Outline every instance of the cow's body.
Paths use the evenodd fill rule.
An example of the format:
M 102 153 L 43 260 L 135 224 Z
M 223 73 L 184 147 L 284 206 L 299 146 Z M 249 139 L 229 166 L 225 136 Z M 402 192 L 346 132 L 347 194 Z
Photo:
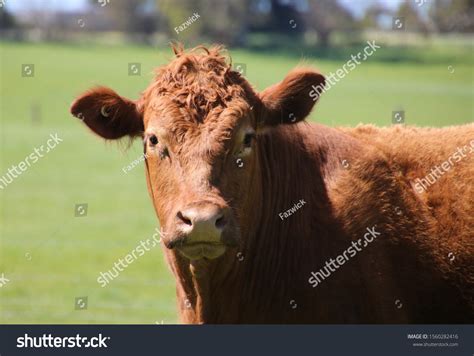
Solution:
M 158 70 L 155 80 L 136 101 L 123 98 L 109 88 L 95 88 L 81 95 L 72 105 L 71 112 L 78 117 L 95 133 L 106 139 L 142 137 L 144 144 L 148 188 L 160 223 L 166 255 L 176 279 L 179 310 L 182 322 L 193 323 L 459 323 L 474 321 L 473 270 L 474 246 L 474 124 L 437 130 L 399 127 L 380 129 L 370 126 L 353 129 L 336 129 L 304 122 L 318 99 L 325 82 L 324 76 L 309 68 L 296 68 L 280 82 L 258 93 L 240 74 L 233 70 L 221 47 L 199 48 L 188 52 L 176 47 L 174 60 Z M 416 179 L 425 179 L 433 167 L 444 164 L 444 171 L 424 189 Z M 467 152 L 454 154 L 462 146 Z
M 468 146 L 474 138 L 474 124 L 444 129 L 421 129 L 398 127 L 380 129 L 370 126 L 341 130 L 303 123 L 298 125 L 276 129 L 260 142 L 262 164 L 266 169 L 258 186 L 262 187 L 262 206 L 256 207 L 256 215 L 252 225 L 258 228 L 242 239 L 249 242 L 239 250 L 228 251 L 231 264 L 225 259 L 215 261 L 197 283 L 190 266 L 186 264 L 176 269 L 178 298 L 183 321 L 197 323 L 430 323 L 468 322 L 473 320 L 474 232 L 474 153 L 466 152 L 466 156 L 423 193 L 418 193 L 412 183 L 430 172 L 431 168 L 442 163 L 460 147 Z M 382 235 L 314 288 L 308 283 L 310 273 L 323 267 L 326 261 L 339 255 L 373 226 Z M 283 221 L 278 215 L 303 198 L 307 203 Z

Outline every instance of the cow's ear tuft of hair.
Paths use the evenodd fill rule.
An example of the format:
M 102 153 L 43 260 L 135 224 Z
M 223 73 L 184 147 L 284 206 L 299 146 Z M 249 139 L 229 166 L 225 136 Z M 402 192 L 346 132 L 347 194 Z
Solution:
M 83 121 L 94 133 L 106 139 L 118 139 L 127 136 L 132 137 L 141 136 L 144 130 L 143 121 L 143 114 L 138 108 L 135 102 L 120 96 L 110 88 L 102 87 L 96 87 L 80 95 L 73 103 L 70 109 L 71 114 Z
M 325 84 L 325 79 L 323 75 L 311 69 L 299 68 L 292 71 L 280 82 L 264 90 L 259 95 L 263 105 L 263 111 L 260 120 L 260 126 L 275 126 L 279 124 L 292 124 L 304 120 L 310 113 L 314 105 L 319 99 L 319 95 L 323 92 Z

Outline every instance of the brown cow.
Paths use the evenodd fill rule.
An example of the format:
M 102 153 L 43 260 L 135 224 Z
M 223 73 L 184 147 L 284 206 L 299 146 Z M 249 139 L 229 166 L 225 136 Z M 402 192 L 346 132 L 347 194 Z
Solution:
M 84 93 L 72 105 L 71 112 L 97 134 L 107 139 L 142 137 L 147 155 L 147 183 L 161 226 L 167 259 L 176 278 L 177 294 L 181 320 L 187 323 L 465 323 L 474 321 L 474 246 L 474 124 L 440 129 L 403 127 L 379 128 L 364 126 L 353 129 L 337 129 L 304 122 L 315 102 L 311 90 L 324 85 L 324 76 L 310 69 L 300 68 L 289 73 L 283 81 L 258 93 L 231 66 L 219 47 L 197 49 L 187 52 L 175 46 L 175 59 L 157 71 L 156 78 L 137 101 L 126 99 L 107 88 L 99 87 Z

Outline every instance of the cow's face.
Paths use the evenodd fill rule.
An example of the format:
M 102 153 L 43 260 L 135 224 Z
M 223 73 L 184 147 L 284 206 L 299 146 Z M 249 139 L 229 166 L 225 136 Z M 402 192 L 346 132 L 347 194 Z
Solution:
M 238 217 L 246 203 L 247 191 L 252 176 L 255 157 L 256 126 L 252 106 L 240 96 L 226 103 L 216 106 L 201 116 L 186 106 L 181 106 L 167 96 L 154 96 L 146 106 L 144 117 L 144 144 L 147 157 L 147 165 L 148 183 L 163 232 L 163 241 L 168 248 L 175 248 L 184 256 L 193 259 L 204 257 L 211 259 L 219 256 L 230 246 L 238 244 L 240 237 L 240 225 Z
M 291 124 L 302 120 L 308 115 L 315 101 L 314 91 L 321 92 L 325 77 L 312 71 L 300 69 L 292 72 L 280 83 L 257 95 L 246 81 L 232 69 L 216 48 L 201 52 L 195 51 L 187 53 L 177 51 L 175 60 L 157 71 L 156 79 L 137 102 L 122 98 L 108 88 L 97 88 L 82 95 L 72 106 L 71 112 L 82 119 L 94 132 L 107 139 L 116 139 L 127 135 L 133 137 L 142 136 L 146 163 L 148 187 L 160 222 L 165 246 L 170 249 L 176 249 L 183 257 L 193 260 L 204 258 L 213 259 L 222 255 L 229 246 L 239 245 L 242 235 L 249 231 L 249 217 L 258 197 L 255 190 L 259 182 L 259 136 L 265 129 L 282 124 Z

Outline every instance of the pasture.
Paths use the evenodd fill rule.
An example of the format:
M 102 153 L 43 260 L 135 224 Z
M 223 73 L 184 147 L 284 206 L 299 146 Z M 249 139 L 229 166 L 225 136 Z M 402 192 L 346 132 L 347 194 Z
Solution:
M 63 141 L 0 191 L 0 274 L 10 280 L 0 288 L 0 323 L 177 323 L 174 281 L 159 246 L 154 248 L 128 266 L 118 277 L 102 288 L 96 280 L 100 272 L 106 271 L 143 241 L 152 237 L 157 221 L 146 187 L 143 163 L 130 170 L 125 169 L 142 153 L 142 146 L 138 139 L 132 145 L 107 143 L 94 136 L 76 119 L 69 114 L 69 106 L 76 95 L 96 84 L 108 85 L 122 95 L 135 99 L 153 78 L 153 68 L 167 62 L 171 55 L 170 49 L 128 46 L 17 44 L 2 42 L 0 46 L 0 177 L 46 142 L 50 135 L 56 133 Z M 323 95 L 310 120 L 333 126 L 371 123 L 383 126 L 392 125 L 392 111 L 405 110 L 405 124 L 428 126 L 443 126 L 472 122 L 474 113 L 474 80 L 472 47 L 445 46 L 441 47 L 405 48 L 384 46 Z M 317 67 L 326 74 L 341 67 L 362 46 L 317 58 L 314 53 L 253 51 L 240 49 L 230 51 L 234 63 L 245 64 L 247 79 L 260 90 L 282 79 L 289 70 L 301 62 Z M 34 77 L 22 76 L 22 64 L 34 64 Z M 87 296 L 87 309 L 75 310 L 75 299 Z M 140 75 L 129 75 L 129 63 L 140 63 Z M 75 212 L 75 205 L 87 203 L 87 215 Z

